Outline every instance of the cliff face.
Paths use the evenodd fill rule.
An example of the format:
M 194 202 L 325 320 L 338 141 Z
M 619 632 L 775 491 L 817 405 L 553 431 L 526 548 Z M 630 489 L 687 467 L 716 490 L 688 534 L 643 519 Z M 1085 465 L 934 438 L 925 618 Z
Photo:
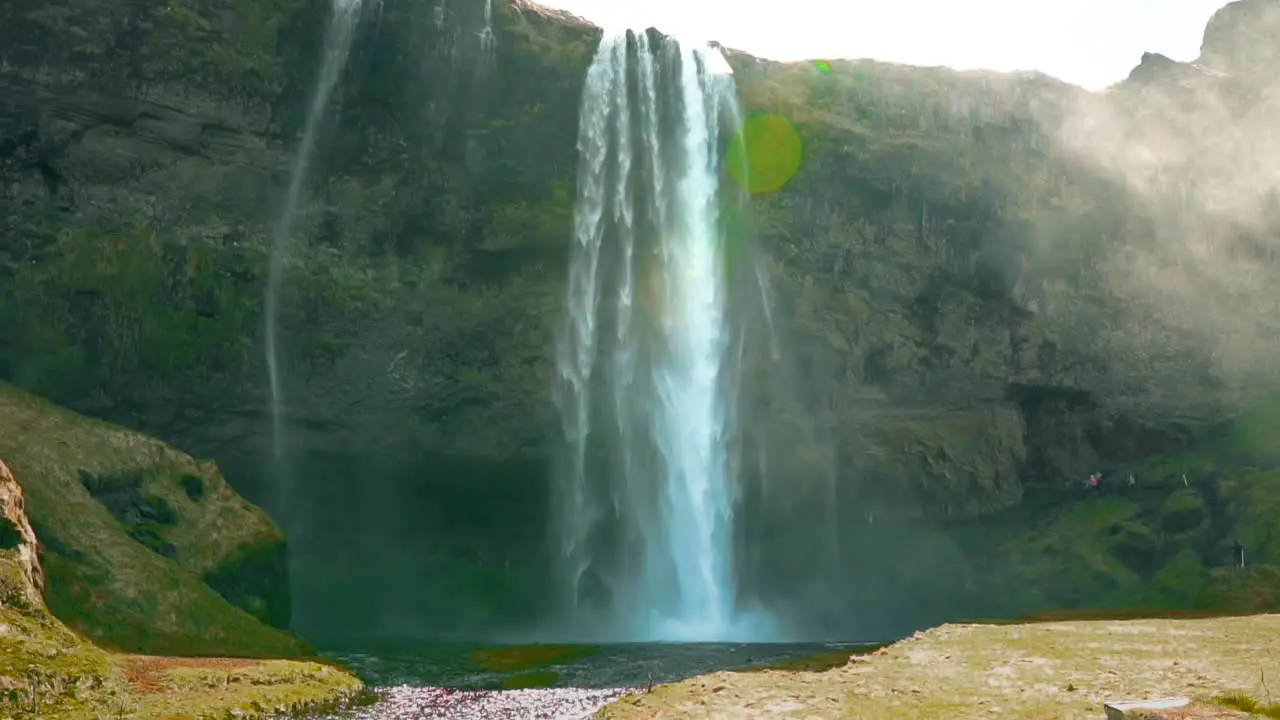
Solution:
M 1228 172 L 1208 162 L 1222 137 L 1177 125 L 1187 108 L 1219 107 L 1244 77 L 1256 89 L 1271 3 L 1244 0 L 1221 11 L 1206 33 L 1204 57 L 1194 68 L 1148 60 L 1127 83 L 1096 97 L 1042 76 L 961 72 L 835 61 L 830 72 L 730 53 L 745 108 L 787 116 L 805 140 L 805 165 L 781 192 L 755 198 L 753 212 L 797 376 L 824 402 L 813 421 L 824 429 L 843 522 L 868 518 L 956 518 L 993 512 L 1106 465 L 1184 446 L 1208 424 L 1237 412 L 1273 373 L 1240 337 L 1262 314 L 1223 326 L 1205 301 L 1242 297 L 1200 277 L 1135 271 L 1188 266 L 1186 218 L 1239 253 L 1273 228 L 1265 203 L 1214 207 L 1203 190 Z M 368 6 L 322 132 L 284 278 L 281 316 L 285 413 L 294 470 L 308 490 L 271 509 L 295 517 L 303 581 L 355 606 L 402 594 L 451 614 L 474 592 L 478 617 L 528 611 L 538 584 L 519 569 L 535 562 L 544 517 L 552 332 L 561 309 L 574 188 L 578 99 L 597 30 L 521 0 L 494 3 L 495 52 L 478 43 L 482 3 L 386 1 Z M 199 455 L 215 457 L 251 500 L 267 501 L 268 398 L 261 340 L 267 250 L 318 62 L 328 2 L 97 1 L 87 5 L 20 0 L 0 12 L 0 91 L 11 100 L 0 113 L 0 377 L 90 414 L 148 431 Z M 1179 137 L 1194 137 L 1201 151 L 1184 166 L 1144 167 L 1132 148 L 1162 153 Z M 1206 179 L 1190 208 L 1149 178 L 1194 172 Z M 1274 104 L 1250 99 L 1248 121 L 1229 111 L 1243 138 L 1276 114 Z M 1156 142 L 1129 143 L 1137 129 L 1182 128 Z
M 81 27 L 90 20 L 43 5 L 12 8 L 6 29 L 5 134 L 7 244 L 6 374 L 43 394 L 210 448 L 233 442 L 242 451 L 257 444 L 265 398 L 260 339 L 265 250 L 291 162 L 291 138 L 302 122 L 326 5 L 283 2 L 261 5 L 103 3 L 102 27 Z M 546 347 L 572 192 L 577 95 L 592 39 L 590 31 L 517 6 L 502 6 L 498 53 L 484 58 L 474 38 L 477 16 L 446 14 L 441 26 L 418 4 L 388 3 L 368 11 L 327 126 L 284 285 L 285 379 L 298 444 L 326 448 L 355 434 L 360 442 L 430 448 L 499 457 L 535 448 Z M 115 37 L 109 48 L 81 47 L 75 37 Z M 176 51 L 188 44 L 204 47 L 219 63 Z

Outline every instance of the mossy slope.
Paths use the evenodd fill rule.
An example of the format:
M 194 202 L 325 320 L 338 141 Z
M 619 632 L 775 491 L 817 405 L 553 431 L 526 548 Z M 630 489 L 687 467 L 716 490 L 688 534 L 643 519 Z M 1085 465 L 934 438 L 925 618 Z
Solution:
M 22 488 L 0 460 L 0 519 L 18 529 L 0 543 L 0 717 L 16 720 L 100 720 L 107 716 L 136 720 L 239 717 L 250 718 L 352 699 L 362 686 L 352 675 L 321 663 L 278 660 L 171 658 L 116 654 L 95 646 L 51 615 L 40 598 L 42 586 L 48 588 L 39 567 L 30 562 L 39 543 L 28 522 Z
M 26 487 L 28 513 L 40 539 L 48 581 L 47 602 L 57 616 L 99 644 L 133 651 L 186 655 L 293 656 L 306 654 L 305 644 L 259 620 L 282 595 L 287 603 L 287 577 L 282 573 L 263 579 L 256 591 L 230 596 L 249 610 L 234 606 L 201 579 L 237 576 L 234 567 L 248 549 L 282 547 L 281 531 L 262 513 L 233 492 L 212 463 L 196 461 L 154 439 L 72 413 L 9 386 L 0 384 L 0 452 Z
M 1280 436 L 1280 401 L 1271 400 L 1216 429 L 1201 443 L 1183 453 L 1158 455 L 1105 472 L 1101 494 L 1071 487 L 1036 502 L 1039 506 L 984 521 L 980 534 L 987 539 L 1004 536 L 985 571 L 996 590 L 991 594 L 1010 603 L 1006 611 L 1064 608 L 1185 608 L 1248 612 L 1280 609 L 1280 451 L 1274 440 Z M 1231 545 L 1238 539 L 1247 551 L 1244 571 L 1235 569 Z M 1136 479 L 1133 489 L 1124 481 L 1131 472 Z M 979 538 L 968 538 L 976 549 Z
M 1014 618 L 1033 613 L 1054 616 L 1065 610 L 1138 612 L 1193 611 L 1243 613 L 1280 611 L 1280 454 L 1272 439 L 1280 436 L 1280 404 L 1273 399 L 1206 433 L 1205 439 L 1180 453 L 1152 455 L 1129 464 L 1086 468 L 1078 479 L 1054 488 L 1034 488 L 1017 505 L 981 517 L 934 521 L 872 516 L 843 527 L 839 536 L 843 585 L 815 584 L 815 592 L 823 592 L 827 624 L 842 628 L 843 636 L 873 640 L 891 638 L 925 625 L 963 618 Z M 1095 492 L 1082 486 L 1089 471 L 1103 470 L 1102 487 Z M 1236 569 L 1232 547 L 1237 538 L 1246 550 L 1246 568 Z M 788 590 L 810 580 L 793 577 Z M 813 619 L 805 616 L 793 620 L 803 627 Z M 1132 488 L 1125 481 L 1131 472 L 1136 480 Z

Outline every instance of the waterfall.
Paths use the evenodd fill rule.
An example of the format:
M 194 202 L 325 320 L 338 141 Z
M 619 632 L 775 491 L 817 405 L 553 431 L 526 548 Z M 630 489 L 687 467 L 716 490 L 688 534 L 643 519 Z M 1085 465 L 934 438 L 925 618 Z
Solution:
M 492 29 L 492 0 L 484 0 L 483 11 L 483 21 L 482 28 L 478 34 L 481 53 L 485 61 L 492 61 L 493 56 L 496 48 L 496 41 Z
M 578 192 L 569 272 L 566 320 L 558 338 L 556 399 L 564 435 L 563 463 L 557 474 L 555 506 L 561 576 L 575 620 L 595 624 L 594 636 L 639 640 L 763 639 L 768 619 L 738 611 L 734 567 L 734 517 L 738 429 L 736 410 L 741 339 L 728 306 L 726 244 L 734 241 L 722 228 L 720 209 L 728 194 L 719 187 L 719 154 L 729 131 L 739 125 L 732 71 L 717 49 L 667 40 L 653 48 L 647 34 L 625 32 L 604 37 L 589 68 L 580 112 Z
M 278 333 L 278 314 L 279 292 L 284 260 L 293 231 L 304 182 L 315 144 L 317 131 L 333 89 L 345 65 L 360 14 L 361 0 L 334 0 L 331 20 L 326 34 L 324 55 L 299 146 L 296 151 L 284 204 L 273 233 L 273 240 L 269 262 L 265 309 L 266 361 L 268 367 L 271 405 L 273 454 L 278 463 L 282 453 L 282 411 L 283 405 L 279 366 Z

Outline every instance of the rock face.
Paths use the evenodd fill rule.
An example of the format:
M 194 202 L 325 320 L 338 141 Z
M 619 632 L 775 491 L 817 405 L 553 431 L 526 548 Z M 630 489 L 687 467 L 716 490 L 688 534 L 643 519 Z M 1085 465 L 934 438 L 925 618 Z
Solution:
M 38 559 L 36 537 L 27 518 L 22 490 L 6 465 L 0 460 L 0 573 L 0 606 L 26 609 L 43 607 L 44 574 Z
M 8 477 L 3 486 L 6 516 L 18 518 L 15 551 L 32 588 L 42 587 L 50 610 L 70 626 L 101 644 L 141 652 L 177 654 L 297 655 L 307 652 L 303 644 L 268 625 L 288 625 L 290 603 L 282 534 L 264 514 L 240 498 L 222 479 L 214 463 L 196 461 L 155 440 L 130 431 L 76 415 L 0 383 L 0 453 L 24 481 L 26 517 L 20 514 L 22 494 Z M 33 554 L 37 536 L 46 577 L 41 578 Z
M 145 2 L 17 0 L 0 13 L 0 225 L 0 377 L 88 414 L 149 432 L 198 455 L 215 457 L 244 493 L 291 526 L 304 593 L 334 597 L 330 610 L 302 606 L 298 622 L 311 632 L 367 615 L 398 629 L 439 607 L 433 626 L 458 626 L 459 597 L 475 598 L 477 626 L 532 606 L 545 516 L 552 330 L 561 310 L 572 211 L 578 95 L 598 30 L 522 0 L 494 3 L 495 53 L 477 42 L 482 3 L 387 1 L 368 7 L 322 132 L 285 273 L 281 320 L 288 451 L 300 491 L 283 500 L 268 494 L 270 440 L 261 336 L 267 248 L 316 70 L 328 1 Z M 831 73 L 729 53 L 745 108 L 786 116 L 805 140 L 805 166 L 788 186 L 753 200 L 753 231 L 763 251 L 795 383 L 812 406 L 777 411 L 798 418 L 794 431 L 768 441 L 796 516 L 827 507 L 840 528 L 876 519 L 929 522 L 983 516 L 1074 484 L 1096 469 L 1183 446 L 1274 383 L 1271 314 L 1227 310 L 1265 302 L 1277 210 L 1267 194 L 1278 186 L 1256 141 L 1278 114 L 1263 89 L 1274 3 L 1242 0 L 1216 14 L 1194 66 L 1149 56 L 1122 85 L 1095 96 L 1039 75 L 952 72 L 868 62 L 831 62 Z M 779 558 L 806 556 L 815 538 L 789 531 L 775 542 Z
M 1198 64 L 1217 71 L 1249 79 L 1263 85 L 1274 85 L 1275 70 L 1280 63 L 1280 6 L 1272 0 L 1238 0 L 1227 4 L 1213 15 L 1206 28 Z

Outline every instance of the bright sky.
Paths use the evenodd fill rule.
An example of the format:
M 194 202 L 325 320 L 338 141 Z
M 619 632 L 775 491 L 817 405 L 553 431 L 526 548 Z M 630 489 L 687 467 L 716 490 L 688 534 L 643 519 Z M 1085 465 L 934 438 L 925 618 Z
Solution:
M 770 59 L 865 58 L 919 65 L 944 65 L 960 69 L 1037 70 L 1094 90 L 1122 80 L 1148 50 L 1184 61 L 1197 58 L 1205 22 L 1226 0 L 538 0 L 543 4 L 567 10 L 600 25 L 620 22 L 639 27 L 652 26 L 669 33 L 687 33 Z

